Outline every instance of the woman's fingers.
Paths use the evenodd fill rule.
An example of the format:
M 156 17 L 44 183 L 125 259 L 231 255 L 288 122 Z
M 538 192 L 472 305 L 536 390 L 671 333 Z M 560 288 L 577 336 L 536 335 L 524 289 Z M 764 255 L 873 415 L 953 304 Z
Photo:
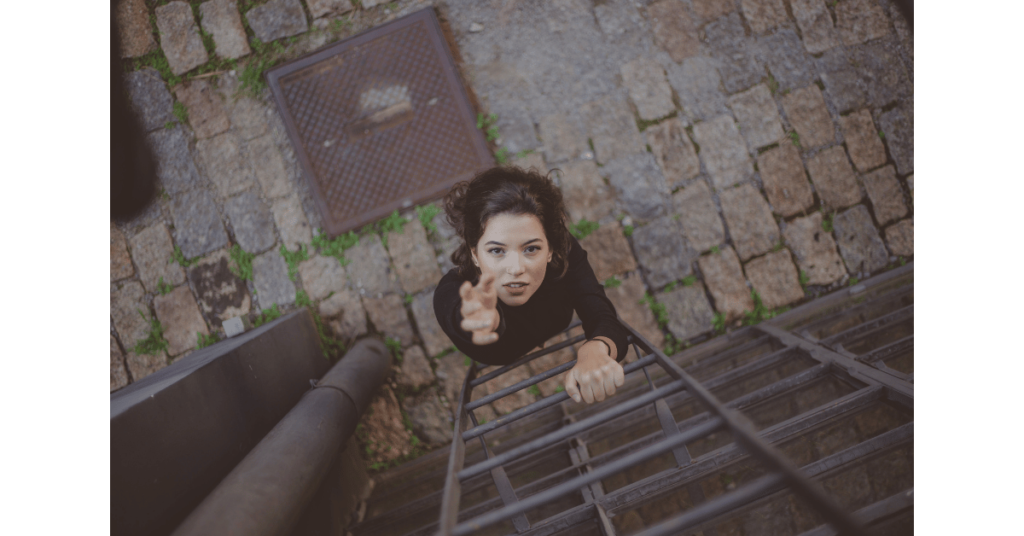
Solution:
M 485 345 L 493 343 L 497 341 L 498 337 L 497 333 L 491 332 L 475 331 L 472 338 L 474 345 Z
M 473 297 L 473 287 L 470 281 L 465 281 L 460 287 L 459 291 L 460 297 L 463 302 L 471 300 Z
M 614 368 L 614 370 L 612 375 L 614 383 L 614 386 L 622 386 L 624 383 L 624 369 L 620 363 L 616 362 Z
M 610 370 L 606 370 L 602 377 L 602 384 L 600 388 L 604 391 L 608 397 L 614 395 L 616 391 L 615 379 L 614 372 Z
M 477 288 L 477 292 L 482 300 L 487 300 L 496 297 L 496 290 L 494 285 L 495 277 L 491 272 L 487 274 L 483 274 Z
M 593 403 L 595 399 L 593 387 L 589 377 L 588 379 L 584 374 L 584 378 L 580 378 L 579 385 L 581 394 L 584 401 L 588 404 Z
M 580 392 L 577 386 L 577 382 L 572 369 L 565 374 L 564 381 L 565 389 L 567 393 L 575 402 L 579 403 L 581 400 Z
M 490 331 L 489 329 L 493 323 L 488 320 L 472 319 L 464 319 L 461 324 L 462 329 L 465 331 L 472 332 L 484 330 Z
M 465 318 L 480 310 L 483 306 L 477 301 L 463 301 L 462 308 L 462 316 Z

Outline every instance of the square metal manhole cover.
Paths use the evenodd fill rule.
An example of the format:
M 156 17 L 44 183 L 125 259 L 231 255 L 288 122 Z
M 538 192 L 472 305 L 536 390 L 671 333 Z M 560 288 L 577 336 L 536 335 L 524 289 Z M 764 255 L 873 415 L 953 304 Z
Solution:
M 434 11 L 426 8 L 267 71 L 268 82 L 324 220 L 327 233 L 333 236 L 378 220 L 393 211 L 440 196 L 455 183 L 495 164 L 479 129 Z

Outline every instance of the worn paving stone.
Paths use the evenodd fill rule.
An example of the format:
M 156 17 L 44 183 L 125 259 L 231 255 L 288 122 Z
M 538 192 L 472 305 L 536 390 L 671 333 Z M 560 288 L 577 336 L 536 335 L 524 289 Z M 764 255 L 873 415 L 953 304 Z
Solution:
M 861 177 L 872 206 L 876 220 L 883 227 L 906 216 L 908 211 L 893 165 L 888 165 Z
M 764 152 L 758 156 L 758 165 L 767 198 L 777 214 L 787 217 L 800 213 L 812 207 L 814 202 L 813 193 L 801 160 L 799 152 L 796 147 L 789 143 L 782 143 L 777 147 Z
M 644 152 L 621 157 L 608 162 L 600 172 L 609 179 L 609 184 L 615 190 L 617 207 L 640 222 L 650 221 L 667 213 L 667 204 L 670 194 L 665 179 L 652 154 Z
M 188 112 L 189 122 L 198 139 L 208 138 L 226 131 L 230 126 L 229 120 L 221 99 L 208 79 L 200 79 L 186 82 L 173 88 L 177 99 L 184 104 Z
M 156 49 L 157 45 L 152 35 L 152 31 L 149 20 L 149 13 L 144 0 L 119 0 L 116 5 L 115 14 L 121 51 L 121 57 L 125 58 L 142 56 Z M 113 389 L 113 376 L 112 378 L 112 391 Z
M 757 52 L 758 56 L 768 69 L 778 84 L 778 90 L 784 92 L 812 83 L 817 77 L 816 67 L 812 57 L 806 50 L 798 35 L 788 27 L 783 27 L 772 33 L 757 37 Z
M 203 30 L 212 36 L 215 46 L 215 54 L 222 58 L 234 59 L 246 56 L 251 52 L 236 1 L 232 0 L 211 0 L 200 4 L 201 23 Z
M 692 4 L 694 12 L 697 16 L 706 21 L 714 19 L 730 13 L 734 11 L 736 7 L 736 2 L 732 0 L 692 0 Z
M 809 53 L 818 54 L 839 45 L 840 41 L 838 33 L 834 26 L 831 16 L 823 0 L 790 0 L 790 5 L 798 26 L 802 32 L 804 45 Z
M 799 282 L 798 273 L 792 261 L 790 252 L 784 248 L 747 262 L 745 268 L 746 274 L 754 290 L 758 293 L 765 308 L 772 309 L 788 305 L 804 298 L 804 293 Z
M 731 116 L 723 115 L 695 125 L 693 130 L 696 141 L 700 148 L 699 155 L 702 160 L 716 190 L 721 190 L 747 180 L 753 173 L 753 168 L 746 144 Z
M 884 140 L 889 149 L 900 175 L 914 172 L 914 124 L 913 103 L 905 104 L 901 103 L 898 107 L 880 114 L 878 122 L 880 128 L 884 134 Z
M 345 270 L 336 257 L 324 256 L 317 255 L 298 264 L 298 274 L 304 288 L 311 300 L 317 301 L 325 298 L 333 292 L 340 292 L 346 288 L 347 282 Z
M 110 298 L 110 312 L 116 331 L 124 345 L 126 350 L 130 351 L 139 342 L 146 338 L 149 332 L 148 316 L 143 318 L 140 313 L 148 315 L 149 311 L 145 301 L 145 291 L 141 284 L 135 281 L 129 281 L 119 288 L 112 290 Z
M 195 190 L 173 196 L 170 204 L 174 226 L 174 238 L 186 258 L 191 259 L 227 246 L 228 242 L 228 237 L 220 218 L 218 210 L 210 194 L 204 190 Z
M 830 233 L 823 230 L 822 223 L 823 218 L 821 212 L 814 212 L 808 216 L 795 219 L 788 224 L 783 232 L 784 242 L 792 251 L 795 256 L 800 271 L 804 272 L 808 278 L 807 283 L 811 285 L 828 285 L 843 278 L 846 274 L 842 260 L 837 251 L 836 244 Z
M 451 260 L 451 256 L 461 243 L 461 238 L 456 234 L 454 230 L 448 223 L 443 213 L 435 217 L 433 221 L 438 230 L 427 235 L 438 254 L 437 260 L 442 272 L 446 273 L 455 267 Z
M 670 66 L 667 72 L 667 77 L 677 96 L 681 106 L 689 119 L 693 121 L 709 119 L 721 114 L 729 113 L 725 94 L 720 90 L 721 78 L 715 63 L 712 59 L 699 56 L 685 59 L 680 66 Z
M 693 144 L 678 117 L 674 117 L 648 127 L 644 132 L 647 143 L 651 147 L 651 151 L 664 174 L 668 187 L 673 190 L 687 181 L 697 176 L 700 172 L 700 163 Z
M 127 350 L 126 361 L 130 372 L 134 381 L 138 381 L 147 376 L 154 373 L 168 365 L 168 359 L 167 354 L 163 351 L 153 354 L 139 354 L 131 350 Z
M 300 244 L 308 244 L 312 242 L 312 230 L 304 212 L 297 193 L 289 196 L 272 201 L 271 209 L 282 240 L 287 249 L 294 252 L 299 249 Z
M 573 348 L 570 346 L 555 351 L 541 357 L 535 359 L 527 365 L 532 375 L 540 374 L 558 366 L 571 361 L 576 358 Z M 537 384 L 539 390 L 542 396 L 546 397 L 556 393 L 559 386 L 564 386 L 564 373 L 562 373 L 542 381 Z M 553 338 L 545 342 L 544 347 L 546 347 L 563 342 L 567 339 L 565 335 L 560 333 Z
M 494 393 L 500 390 L 511 386 L 530 377 L 529 367 L 517 367 L 477 387 L 486 394 L 485 395 Z M 537 397 L 526 389 L 523 389 L 490 403 L 498 415 L 504 415 L 537 401 Z M 498 367 L 489 367 L 480 373 L 487 374 Z
M 413 344 L 416 340 L 401 297 L 396 294 L 385 294 L 382 298 L 362 297 L 363 306 L 376 330 L 386 336 L 398 339 L 403 347 Z
M 449 408 L 453 411 L 457 408 L 462 384 L 469 369 L 468 358 L 459 352 L 453 352 L 437 359 L 437 364 L 435 374 L 438 380 L 438 384 L 441 394 L 446 398 L 449 403 Z
M 754 38 L 747 38 L 740 15 L 734 12 L 706 25 L 704 29 L 707 42 L 712 51 L 712 55 L 717 61 L 724 88 L 729 93 L 734 93 L 751 87 L 765 76 L 764 66 L 759 62 Z
M 600 175 L 597 167 L 593 161 L 583 160 L 567 163 L 558 167 L 563 171 L 560 180 L 560 186 L 570 220 L 575 223 L 583 219 L 596 222 L 613 213 L 615 206 L 615 194 L 613 188 L 605 184 Z
M 110 391 L 112 392 L 128 384 L 129 383 L 125 363 L 124 356 L 113 334 L 110 334 Z
M 200 185 L 202 181 L 190 150 L 187 136 L 184 129 L 181 125 L 176 125 L 171 129 L 165 129 L 152 132 L 148 136 L 149 146 L 153 151 L 156 158 L 156 173 L 160 186 L 169 194 L 173 196 L 184 192 Z
M 280 151 L 274 143 L 270 135 L 266 135 L 251 140 L 247 143 L 245 153 L 251 164 L 257 181 L 264 195 L 269 199 L 274 199 L 286 196 L 293 192 L 286 168 Z
M 888 263 L 888 254 L 882 240 L 873 224 L 867 208 L 862 205 L 858 205 L 834 217 L 833 226 L 838 247 L 847 269 L 850 273 L 867 272 L 873 272 L 882 268 Z
M 233 265 L 227 249 L 222 249 L 202 258 L 194 265 L 188 269 L 188 278 L 196 293 L 198 305 L 208 321 L 216 328 L 220 328 L 225 320 L 248 315 L 251 309 L 251 298 L 244 282 L 230 270 Z
M 154 298 L 153 302 L 156 315 L 164 329 L 164 338 L 169 342 L 168 353 L 172 356 L 176 356 L 197 346 L 198 339 L 197 334 L 209 335 L 209 331 L 196 302 L 188 286 L 182 285 L 165 295 L 159 295 Z
M 836 27 L 843 44 L 848 46 L 860 44 L 872 39 L 883 37 L 889 33 L 889 20 L 883 8 L 874 0 L 845 0 L 835 5 Z
M 912 174 L 905 178 L 909 190 L 911 195 L 911 201 L 913 201 L 914 193 L 914 175 Z
M 545 158 L 550 164 L 578 158 L 587 149 L 586 142 L 586 137 L 582 132 L 575 119 L 565 114 L 553 114 L 541 118 L 538 123 L 539 134 L 543 141 Z
M 412 424 L 412 431 L 429 445 L 442 446 L 450 444 L 452 440 L 452 426 L 449 413 L 438 400 L 436 392 L 432 388 L 408 397 L 403 401 L 406 411 Z
M 367 431 L 365 449 L 367 460 L 371 463 L 387 463 L 407 455 L 411 452 L 411 433 L 405 428 L 400 406 L 392 390 L 386 385 L 381 387 L 374 397 L 368 410 L 362 420 L 363 429 Z
M 434 357 L 452 346 L 452 342 L 442 330 L 436 318 L 433 303 L 433 291 L 418 294 L 414 297 L 410 307 L 421 339 L 428 355 Z
M 528 150 L 535 150 L 541 147 L 534 126 L 534 122 L 524 109 L 518 108 L 498 112 L 499 118 L 495 124 L 499 129 L 501 135 L 496 142 L 507 149 L 512 155 Z
M 813 84 L 793 91 L 789 94 L 782 97 L 782 103 L 786 116 L 798 135 L 801 145 L 805 148 L 812 148 L 831 143 L 835 140 L 835 128 L 821 92 L 817 85 Z
M 778 226 L 773 218 L 768 204 L 753 185 L 745 184 L 739 187 L 721 192 L 719 196 L 723 215 L 738 256 L 744 261 L 768 251 L 778 242 L 780 234 Z
M 234 132 L 226 132 L 207 139 L 200 139 L 196 145 L 199 160 L 205 171 L 206 176 L 213 182 L 221 196 L 225 197 L 237 194 L 252 187 L 254 183 L 252 173 L 240 150 L 240 142 Z
M 157 223 L 139 232 L 129 240 L 131 248 L 133 260 L 138 267 L 140 280 L 148 292 L 154 293 L 159 292 L 159 283 L 162 277 L 164 284 L 177 285 L 185 281 L 185 274 L 181 266 L 170 261 L 174 251 L 173 243 L 166 226 L 162 223 Z
M 725 239 L 724 227 L 720 216 L 712 198 L 709 188 L 704 181 L 699 180 L 672 194 L 673 204 L 675 213 L 680 215 L 680 222 L 687 241 L 697 252 L 704 252 L 715 246 L 721 244 Z
M 512 163 L 516 166 L 529 170 L 530 169 L 534 169 L 543 175 L 547 174 L 549 170 L 545 163 L 544 158 L 540 153 L 533 152 L 520 157 L 519 155 L 515 157 Z
M 781 120 L 777 107 L 767 86 L 762 83 L 746 91 L 733 95 L 728 100 L 741 128 L 741 132 L 752 150 L 775 143 L 784 136 Z
M 606 295 L 615 307 L 617 313 L 622 320 L 635 329 L 657 347 L 661 348 L 664 343 L 664 335 L 660 328 L 654 315 L 646 304 L 641 303 L 646 291 L 643 281 L 639 273 L 633 272 L 617 277 L 622 283 L 616 287 L 605 287 Z
M 885 149 L 874 124 L 869 110 L 864 109 L 840 118 L 842 132 L 848 148 L 850 158 L 858 170 L 863 172 L 872 169 L 885 163 L 886 157 Z
M 403 290 L 408 294 L 415 294 L 431 286 L 436 285 L 442 275 L 437 265 L 434 251 L 427 238 L 425 229 L 417 218 L 413 218 L 409 223 L 405 224 L 401 232 L 388 232 L 388 250 L 399 282 Z
M 603 281 L 614 275 L 636 270 L 637 266 L 620 224 L 615 222 L 600 227 L 579 242 L 588 255 L 588 259 L 599 281 Z
M 351 0 L 307 0 L 306 4 L 313 18 L 315 19 L 330 15 L 339 15 L 350 11 L 354 8 L 352 4 Z
M 723 247 L 719 252 L 700 257 L 698 263 L 704 282 L 714 301 L 715 310 L 725 315 L 726 322 L 732 322 L 743 317 L 745 312 L 754 311 L 754 304 L 739 260 L 734 250 L 728 245 Z
M 240 85 L 237 75 L 233 75 L 229 72 L 222 75 L 218 78 L 218 90 L 221 95 L 233 128 L 238 136 L 243 140 L 248 141 L 261 137 L 269 132 L 268 109 L 264 103 L 247 96 L 235 98 Z
M 866 106 L 880 108 L 912 93 L 906 70 L 890 39 L 882 39 L 854 47 L 836 48 L 816 59 L 817 69 L 828 93 L 840 113 Z
M 671 95 L 671 89 L 666 78 L 665 71 L 661 65 L 651 57 L 641 56 L 621 66 L 620 70 L 624 84 L 637 110 L 641 119 L 652 120 L 659 119 L 672 113 L 675 109 Z
M 677 340 L 687 340 L 710 331 L 713 329 L 714 312 L 706 297 L 703 285 L 699 282 L 693 285 L 678 288 L 670 292 L 657 295 L 657 300 L 664 305 L 669 318 L 667 328 Z
M 172 1 L 165 5 L 155 7 L 156 22 L 160 39 L 160 45 L 166 57 L 171 71 L 176 75 L 181 75 L 200 65 L 207 62 L 209 58 L 201 38 L 190 5 L 183 1 Z
M 273 219 L 269 208 L 253 191 L 248 191 L 228 199 L 224 205 L 225 213 L 231 223 L 236 241 L 247 253 L 261 253 L 271 248 L 276 242 Z
M 157 70 L 148 67 L 124 74 L 124 81 L 131 105 L 143 128 L 146 132 L 165 128 L 165 124 L 176 119 L 173 113 L 173 99 Z
M 358 293 L 345 289 L 335 293 L 318 304 L 318 310 L 322 318 L 326 319 L 329 327 L 336 337 L 346 341 L 354 339 L 359 336 L 366 334 L 368 330 L 365 311 Z
M 674 62 L 681 63 L 687 58 L 698 55 L 700 51 L 700 43 L 697 32 L 697 27 L 681 3 L 676 0 L 664 0 L 647 5 L 647 16 L 651 22 L 655 43 L 666 51 Z
M 422 348 L 417 345 L 413 345 L 403 350 L 402 355 L 402 360 L 399 373 L 396 380 L 399 385 L 415 389 L 430 384 L 434 382 L 434 374 Z
M 295 286 L 289 276 L 287 263 L 277 250 L 272 250 L 256 256 L 253 261 L 253 280 L 257 300 L 261 309 L 269 309 L 275 304 L 280 306 L 289 305 L 295 302 L 296 294 Z
M 359 243 L 346 251 L 346 258 L 351 261 L 347 266 L 348 273 L 354 287 L 361 295 L 368 295 L 375 296 L 381 293 L 399 291 L 399 286 L 396 274 L 391 267 L 388 255 L 378 236 L 371 234 L 360 238 Z
M 609 97 L 605 97 L 599 100 L 583 105 L 580 112 L 582 117 L 585 131 L 593 144 L 596 160 L 603 164 L 622 156 L 644 152 L 644 146 L 633 116 L 626 102 Z
M 671 282 L 682 278 L 692 273 L 691 263 L 696 255 L 690 251 L 684 239 L 681 226 L 677 220 L 668 216 L 663 216 L 646 225 L 636 228 L 632 236 L 633 242 L 637 252 L 637 260 L 643 271 L 649 284 L 654 288 L 659 288 Z
M 614 44 L 620 46 L 631 44 L 635 41 L 641 31 L 639 25 L 642 19 L 635 4 L 628 0 L 611 0 L 593 6 L 594 16 L 602 33 Z M 585 11 L 588 7 L 585 2 L 577 2 L 576 10 Z M 561 2 L 562 6 L 570 6 L 565 2 Z
M 253 8 L 245 13 L 246 20 L 258 39 L 265 43 L 269 43 L 277 39 L 288 37 L 306 32 L 308 28 L 304 10 L 299 0 L 270 0 L 264 4 Z
M 914 255 L 914 223 L 913 218 L 901 221 L 885 229 L 885 237 L 890 252 L 894 255 L 910 257 Z
M 750 26 L 752 31 L 756 33 L 762 33 L 777 26 L 786 22 L 788 18 L 783 0 L 741 0 L 741 6 L 744 15 Z
M 807 169 L 821 201 L 827 206 L 838 209 L 850 206 L 860 202 L 862 195 L 853 170 L 842 146 L 833 146 L 818 153 L 807 161 Z
M 127 242 L 123 233 L 111 221 L 110 226 L 110 282 L 132 276 L 135 272 L 130 255 L 127 248 Z

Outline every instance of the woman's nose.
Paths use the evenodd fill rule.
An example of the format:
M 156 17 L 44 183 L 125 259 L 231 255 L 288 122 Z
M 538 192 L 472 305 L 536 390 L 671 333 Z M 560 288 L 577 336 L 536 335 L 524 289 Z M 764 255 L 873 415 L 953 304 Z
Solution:
M 517 254 L 512 254 L 507 257 L 506 262 L 507 262 L 506 267 L 507 272 L 511 275 L 517 275 L 523 272 L 521 257 Z

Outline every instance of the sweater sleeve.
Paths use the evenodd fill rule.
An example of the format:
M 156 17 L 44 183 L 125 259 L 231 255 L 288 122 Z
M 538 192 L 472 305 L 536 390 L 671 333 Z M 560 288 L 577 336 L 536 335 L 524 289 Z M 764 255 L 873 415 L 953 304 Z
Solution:
M 573 307 L 582 322 L 585 335 L 588 340 L 598 336 L 604 336 L 615 342 L 617 349 L 616 360 L 621 362 L 625 357 L 628 350 L 627 343 L 628 331 L 618 320 L 614 306 L 606 296 L 603 285 L 599 283 L 589 262 L 586 253 L 575 238 L 571 238 L 571 246 L 569 254 L 569 268 L 563 279 L 567 284 Z

